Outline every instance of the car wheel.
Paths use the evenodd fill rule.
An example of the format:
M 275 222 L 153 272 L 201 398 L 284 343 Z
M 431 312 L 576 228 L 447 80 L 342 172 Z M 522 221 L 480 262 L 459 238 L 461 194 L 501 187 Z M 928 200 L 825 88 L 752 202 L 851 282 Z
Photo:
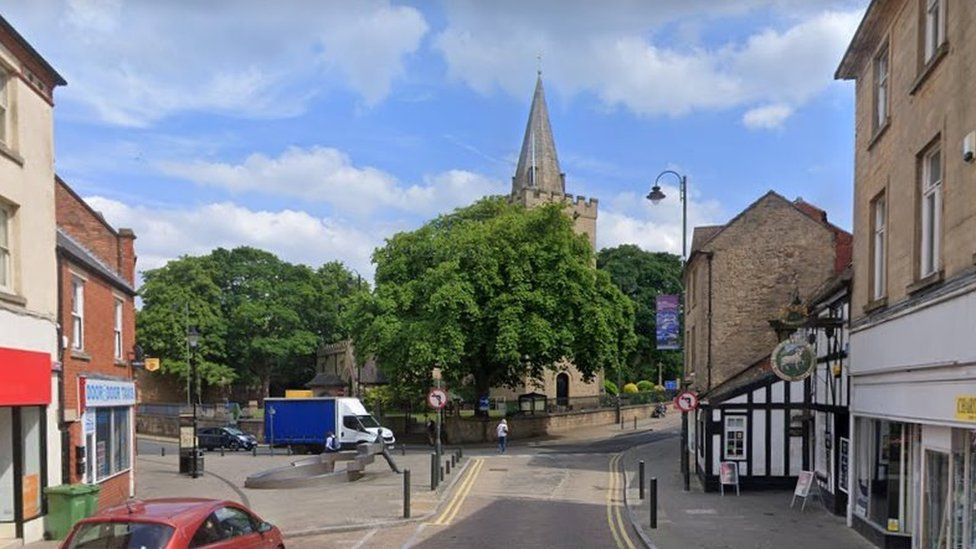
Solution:
M 231 451 L 235 451 L 235 452 L 240 448 L 240 444 L 237 440 L 233 440 L 229 442 L 228 447 Z

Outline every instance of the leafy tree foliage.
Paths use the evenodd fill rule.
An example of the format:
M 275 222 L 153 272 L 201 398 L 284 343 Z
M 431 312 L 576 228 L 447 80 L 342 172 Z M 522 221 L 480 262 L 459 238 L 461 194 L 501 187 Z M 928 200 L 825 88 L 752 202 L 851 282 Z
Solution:
M 632 304 L 611 282 L 607 273 L 594 269 L 594 256 L 586 239 L 574 233 L 571 221 L 556 204 L 527 210 L 502 198 L 486 198 L 468 207 L 430 221 L 418 230 L 396 234 L 374 253 L 376 289 L 372 295 L 359 295 L 354 301 L 351 327 L 360 361 L 372 353 L 395 385 L 420 391 L 429 384 L 431 368 L 439 364 L 451 389 L 471 383 L 479 394 L 486 394 L 491 386 L 518 386 L 569 359 L 587 379 L 604 368 L 614 369 L 626 359 L 634 343 Z
M 149 355 L 162 357 L 162 370 L 185 378 L 189 375 L 185 357 L 185 332 L 187 324 L 196 326 L 200 333 L 198 372 L 207 383 L 222 385 L 235 381 L 250 387 L 258 387 L 265 397 L 273 381 L 288 384 L 303 383 L 313 376 L 315 352 L 320 342 L 333 342 L 347 337 L 348 330 L 342 321 L 344 303 L 363 286 L 340 263 L 327 263 L 317 270 L 283 261 L 268 252 L 248 247 L 240 247 L 232 250 L 218 249 L 203 257 L 183 257 L 144 274 L 145 283 L 141 290 L 143 308 L 138 317 L 140 342 Z
M 637 336 L 637 344 L 627 361 L 629 370 L 624 377 L 635 379 L 657 379 L 658 364 L 662 365 L 664 379 L 674 379 L 681 376 L 683 370 L 681 351 L 658 351 L 656 347 L 656 296 L 663 294 L 680 294 L 682 290 L 682 266 L 680 256 L 659 252 L 647 252 L 634 245 L 626 244 L 616 247 L 603 249 L 597 255 L 598 268 L 608 273 L 615 285 L 632 301 L 635 311 L 635 332 Z

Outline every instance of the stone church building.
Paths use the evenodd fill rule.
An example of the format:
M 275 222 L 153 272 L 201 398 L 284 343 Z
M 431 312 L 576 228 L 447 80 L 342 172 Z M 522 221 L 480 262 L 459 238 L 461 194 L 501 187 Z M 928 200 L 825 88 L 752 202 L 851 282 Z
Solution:
M 596 224 L 598 212 L 598 199 L 566 193 L 565 174 L 561 171 L 547 108 L 541 74 L 539 72 L 516 170 L 512 180 L 510 200 L 530 208 L 541 204 L 554 203 L 564 204 L 567 215 L 572 216 L 576 232 L 587 236 L 592 247 L 596 250 Z M 581 397 L 597 397 L 602 391 L 603 375 L 598 373 L 590 383 L 585 383 L 581 375 L 571 363 L 566 362 L 554 371 L 546 371 L 541 382 L 527 379 L 523 386 L 514 390 L 507 388 L 494 388 L 490 395 L 497 400 L 517 400 L 518 395 L 534 392 L 544 394 L 556 409 L 567 409 L 574 406 L 574 399 Z

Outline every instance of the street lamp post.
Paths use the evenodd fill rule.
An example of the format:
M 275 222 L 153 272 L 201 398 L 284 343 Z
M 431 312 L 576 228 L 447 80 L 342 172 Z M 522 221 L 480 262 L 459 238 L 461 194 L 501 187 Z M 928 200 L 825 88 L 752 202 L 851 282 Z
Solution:
M 196 364 L 191 353 L 189 357 L 190 361 L 190 368 L 191 386 L 193 386 L 196 394 L 191 396 L 192 404 L 192 421 L 193 439 L 191 460 L 191 477 L 195 479 L 199 477 L 198 464 L 198 427 L 197 404 L 199 397 L 199 384 Z M 195 350 L 199 342 L 199 333 L 195 327 L 192 326 L 187 329 L 186 337 L 188 346 L 192 349 Z
M 687 177 L 672 170 L 665 170 L 658 175 L 651 190 L 646 198 L 656 205 L 667 197 L 658 184 L 663 176 L 673 176 L 679 180 L 679 197 L 682 207 L 682 262 L 684 267 L 687 261 Z M 690 466 L 688 452 L 689 435 L 688 412 L 682 412 L 681 453 L 681 469 L 683 480 L 684 491 L 690 491 Z M 682 328 L 682 346 L 683 352 L 687 352 L 684 330 Z M 682 379 L 682 388 L 685 384 Z M 685 372 L 685 378 L 687 378 L 687 372 Z

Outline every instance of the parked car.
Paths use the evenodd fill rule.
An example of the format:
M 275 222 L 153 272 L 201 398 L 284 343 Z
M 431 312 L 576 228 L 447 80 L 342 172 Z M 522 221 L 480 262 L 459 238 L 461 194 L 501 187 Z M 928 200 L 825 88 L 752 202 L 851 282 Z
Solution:
M 234 427 L 213 427 L 198 429 L 199 446 L 204 449 L 211 450 L 222 447 L 234 451 L 239 449 L 250 450 L 258 443 L 256 438 L 252 435 L 246 433 Z
M 199 498 L 163 498 L 148 500 L 131 500 L 124 504 L 107 509 L 77 523 L 61 545 L 60 549 L 186 549 L 195 548 L 222 549 L 284 549 L 282 535 L 278 528 L 262 520 L 241 504 L 229 501 Z

